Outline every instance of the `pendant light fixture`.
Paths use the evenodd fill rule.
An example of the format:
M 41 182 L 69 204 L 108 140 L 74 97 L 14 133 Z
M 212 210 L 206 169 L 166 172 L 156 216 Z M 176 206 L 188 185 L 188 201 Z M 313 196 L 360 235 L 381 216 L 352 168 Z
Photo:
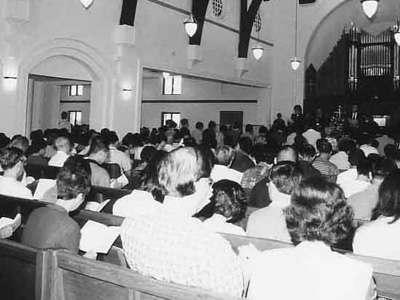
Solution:
M 364 13 L 365 13 L 368 18 L 372 18 L 376 12 L 378 7 L 378 0 L 361 0 L 362 5 Z
M 256 60 L 258 60 L 262 57 L 264 50 L 260 42 L 257 42 L 252 48 L 253 56 L 254 56 Z M 259 35 L 261 30 L 261 25 L 258 29 L 257 34 L 258 41 L 259 39 Z
M 292 70 L 296 71 L 300 66 L 301 61 L 297 58 L 297 32 L 298 14 L 298 7 L 297 0 L 295 0 L 295 24 L 294 28 L 295 34 L 295 41 L 294 52 L 294 56 L 291 60 L 291 64 Z
M 94 0 L 80 0 L 81 4 L 83 5 L 85 9 L 87 9 L 92 5 Z
M 399 18 L 397 18 L 396 23 L 396 24 L 393 29 L 394 31 L 394 38 L 398 46 L 399 45 L 400 47 L 400 22 Z
M 183 21 L 185 30 L 189 37 L 193 37 L 197 30 L 198 25 L 196 20 L 193 15 L 194 14 L 190 14 L 190 16 L 186 19 Z

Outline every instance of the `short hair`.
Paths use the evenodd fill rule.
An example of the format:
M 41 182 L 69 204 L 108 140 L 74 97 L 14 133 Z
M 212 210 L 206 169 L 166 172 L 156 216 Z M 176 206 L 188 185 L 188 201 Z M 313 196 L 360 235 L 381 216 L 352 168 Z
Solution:
M 204 124 L 201 122 L 196 122 L 195 126 L 197 130 L 198 129 L 203 129 L 204 128 Z
M 309 144 L 305 144 L 300 151 L 300 155 L 304 157 L 314 157 L 316 155 L 316 151 L 314 146 Z
M 179 148 L 170 152 L 162 158 L 158 166 L 158 181 L 161 187 L 165 189 L 167 194 L 179 194 L 181 197 L 190 195 L 196 192 L 194 183 L 203 177 L 204 173 L 203 169 L 205 165 L 203 159 L 203 157 L 199 150 L 191 147 L 187 147 L 183 148 Z
M 380 178 L 382 179 L 388 175 L 388 174 L 397 169 L 397 166 L 395 162 L 391 159 L 381 157 L 380 156 L 372 166 L 372 177 L 375 178 Z
M 66 137 L 58 137 L 55 141 L 55 146 L 57 150 L 59 150 L 65 148 L 71 148 L 71 144 L 69 139 Z
M 91 179 L 90 168 L 89 164 L 86 160 L 81 157 L 77 156 L 72 156 L 67 159 L 65 163 L 59 172 L 56 179 L 58 199 L 66 200 L 70 200 L 76 198 L 80 194 L 82 194 L 84 198 L 88 193 L 91 187 Z
M 390 223 L 396 222 L 400 217 L 400 184 L 399 186 L 400 178 L 400 170 L 398 168 L 392 172 L 384 179 L 379 188 L 379 199 L 377 204 L 373 210 L 371 220 L 376 220 L 379 216 L 391 217 L 395 218 Z
M 349 154 L 348 155 L 348 162 L 353 166 L 357 166 L 364 161 L 365 161 L 366 157 L 364 153 L 361 149 L 357 148 L 350 150 Z
M 189 123 L 188 119 L 184 118 L 180 120 L 180 122 L 181 126 L 185 126 L 189 125 Z
M 216 150 L 215 155 L 217 163 L 221 165 L 228 166 L 232 161 L 234 157 L 234 155 L 233 148 L 229 146 L 225 145 L 223 146 L 219 146 Z
M 45 149 L 47 146 L 47 144 L 45 140 L 43 139 L 38 139 L 30 146 L 29 147 L 26 153 L 27 156 L 40 152 L 40 150 Z
M 249 132 L 252 133 L 253 131 L 253 126 L 251 124 L 247 124 L 245 127 L 245 132 Z
M 63 119 L 67 119 L 68 117 L 68 113 L 65 111 L 64 110 L 61 114 L 61 118 Z
M 109 152 L 109 142 L 102 137 L 100 136 L 93 138 L 91 142 L 89 151 L 89 155 L 92 154 L 99 153 L 97 152 L 101 151 Z
M 273 183 L 276 187 L 279 192 L 290 195 L 294 189 L 300 182 L 302 178 L 302 171 L 294 164 L 296 163 L 286 161 L 282 161 L 273 166 L 270 172 L 270 178 Z
M 13 138 L 10 144 L 9 143 L 9 147 L 15 147 L 20 149 L 24 152 L 22 153 L 26 153 L 26 152 L 29 146 L 29 141 L 26 137 L 22 136 L 18 136 L 14 138 Z
M 24 155 L 21 149 L 14 147 L 10 147 L 6 148 L 0 149 L 0 162 L 1 168 L 5 171 L 11 169 L 19 162 L 24 160 Z
M 372 165 L 371 161 L 367 159 L 364 159 L 360 161 L 357 166 L 357 174 L 362 175 L 369 176 L 369 175 L 372 170 Z
M 397 150 L 396 146 L 393 144 L 387 144 L 384 148 L 384 152 L 385 156 L 389 158 L 393 158 L 394 157 Z
M 248 154 L 253 154 L 253 145 L 252 140 L 248 137 L 241 137 L 239 141 L 239 145 L 241 150 Z
M 119 139 L 118 136 L 115 131 L 111 131 L 107 134 L 106 138 L 110 144 L 113 144 L 118 143 Z
M 216 127 L 216 123 L 213 121 L 209 121 L 208 126 L 209 129 L 215 129 Z
M 223 216 L 227 218 L 227 223 L 235 223 L 241 221 L 245 216 L 247 206 L 247 202 L 244 191 L 240 184 L 236 182 L 229 180 L 221 180 L 213 184 L 213 194 L 210 201 L 214 203 L 214 212 Z
M 298 160 L 298 154 L 296 150 L 291 146 L 287 145 L 284 145 L 279 151 L 277 155 L 277 161 L 288 161 L 297 162 Z
M 296 245 L 304 241 L 322 241 L 331 246 L 336 246 L 347 238 L 354 232 L 353 215 L 353 210 L 347 203 L 342 189 L 336 184 L 319 177 L 314 177 L 303 180 L 293 192 L 291 198 L 291 205 L 284 210 L 285 219 L 287 228 L 291 237 L 292 242 Z
M 343 138 L 339 140 L 338 145 L 338 150 L 341 151 L 346 152 L 346 153 L 356 148 L 356 144 L 355 141 L 349 138 Z
M 331 153 L 333 149 L 332 150 L 332 145 L 329 143 L 327 139 L 318 139 L 316 143 L 318 151 L 321 153 L 326 153 L 330 154 Z
M 142 150 L 140 154 L 141 161 L 142 160 L 148 162 L 150 161 L 157 151 L 157 149 L 153 146 L 145 146 Z

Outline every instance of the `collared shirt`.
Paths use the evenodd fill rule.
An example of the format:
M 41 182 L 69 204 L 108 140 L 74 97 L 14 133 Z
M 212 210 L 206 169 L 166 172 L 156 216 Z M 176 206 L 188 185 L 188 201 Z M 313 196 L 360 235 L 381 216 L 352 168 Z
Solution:
M 393 221 L 393 217 L 382 217 L 378 218 L 378 219 L 365 224 L 358 228 L 354 237 L 353 244 L 353 249 L 354 253 L 369 256 L 379 257 L 389 259 L 400 260 L 400 221 L 398 220 L 391 224 L 389 223 Z
M 321 133 L 313 129 L 309 129 L 303 133 L 304 138 L 306 138 L 306 139 L 310 145 L 314 146 L 314 148 L 318 148 L 316 146 L 316 141 L 321 138 Z
M 216 164 L 213 168 L 211 172 L 210 177 L 213 181 L 214 182 L 225 179 L 230 180 L 236 182 L 240 184 L 242 179 L 243 173 L 237 171 L 233 169 L 228 168 L 227 166 Z
M 270 250 L 250 258 L 251 277 L 248 293 L 248 298 L 253 300 L 266 299 L 273 299 L 288 300 L 297 299 L 320 300 L 336 300 L 340 299 L 345 300 L 365 300 L 371 287 L 373 270 L 371 266 L 361 262 L 332 251 L 328 246 L 321 242 L 311 242 L 305 241 L 295 247 Z
M 340 184 L 340 186 L 342 189 L 344 193 L 346 198 L 348 198 L 355 194 L 364 190 L 370 186 L 371 185 L 370 182 L 369 182 L 362 180 L 355 179 L 355 180 L 345 182 L 345 183 Z
M 41 249 L 67 249 L 74 253 L 78 253 L 80 237 L 80 229 L 77 223 L 73 219 L 69 217 L 68 212 L 60 206 L 54 204 L 39 208 L 33 211 L 30 215 L 22 236 L 22 243 Z
M 337 166 L 339 170 L 347 170 L 350 168 L 350 164 L 348 161 L 348 157 L 347 153 L 343 151 L 339 151 L 339 152 L 331 156 L 330 160 L 329 161 Z
M 49 166 L 62 167 L 67 159 L 71 156 L 62 151 L 57 151 L 50 159 L 48 164 Z
M 204 221 L 203 223 L 205 226 L 213 231 L 221 233 L 225 233 L 239 235 L 246 235 L 245 231 L 240 227 L 231 223 L 227 223 L 227 218 L 219 214 L 214 214 L 214 215 Z
M 369 221 L 371 218 L 372 210 L 376 205 L 379 199 L 378 191 L 380 186 L 376 184 L 372 184 L 362 191 L 354 194 L 350 196 L 347 202 L 353 208 L 354 214 L 354 218 L 357 219 Z
M 162 204 L 154 199 L 152 195 L 148 192 L 139 190 L 133 190 L 131 194 L 125 196 L 117 200 L 113 206 L 113 214 L 124 217 L 129 217 L 134 216 L 139 213 L 140 214 L 149 214 L 153 213 L 162 208 Z
M 114 146 L 110 146 L 109 157 L 109 162 L 111 163 L 115 163 L 119 165 L 123 173 L 131 170 L 131 163 L 130 159 L 126 154 L 121 151 L 120 151 L 115 147 Z
M 33 199 L 33 197 L 31 191 L 20 182 L 15 179 L 10 177 L 0 176 L 0 194 L 15 197 L 29 199 Z

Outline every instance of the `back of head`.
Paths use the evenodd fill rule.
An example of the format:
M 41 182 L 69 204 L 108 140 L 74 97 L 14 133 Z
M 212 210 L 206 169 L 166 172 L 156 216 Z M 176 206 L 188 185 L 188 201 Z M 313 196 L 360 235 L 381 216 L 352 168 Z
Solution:
M 329 140 L 323 139 L 318 139 L 317 142 L 317 148 L 320 153 L 329 154 L 331 154 L 332 150 L 332 145 L 327 141 Z
M 216 127 L 216 123 L 213 121 L 209 121 L 208 126 L 208 128 L 214 130 Z
M 145 146 L 142 150 L 140 156 L 141 160 L 148 162 L 150 161 L 157 151 L 157 149 L 155 147 L 151 146 Z
M 247 201 L 245 196 L 244 191 L 240 184 L 233 181 L 227 180 L 221 180 L 213 184 L 213 194 L 211 200 L 215 205 L 214 212 L 223 216 L 227 218 L 227 222 L 231 223 L 235 223 L 240 221 L 244 218 L 247 206 Z
M 158 181 L 162 188 L 166 189 L 167 195 L 178 196 L 182 197 L 193 194 L 195 191 L 195 187 L 194 183 L 198 181 L 203 176 L 203 172 L 202 168 L 204 167 L 203 158 L 199 150 L 192 148 L 186 147 L 184 148 L 179 148 L 170 152 L 162 158 L 158 166 Z
M 304 241 L 321 241 L 330 246 L 335 246 L 347 238 L 353 233 L 353 212 L 350 206 L 348 206 L 342 189 L 337 185 L 322 178 L 316 177 L 303 180 L 292 193 L 291 201 L 291 205 L 284 210 L 287 227 L 293 243 L 296 245 Z
M 99 152 L 102 151 L 108 152 L 109 150 L 109 143 L 103 137 L 99 136 L 94 138 L 93 138 L 90 145 L 89 154 L 94 154 Z
M 369 177 L 372 170 L 372 165 L 371 161 L 367 159 L 364 159 L 360 161 L 357 166 L 357 171 L 358 175 L 363 175 L 367 177 Z
M 285 145 L 287 146 L 282 147 L 277 156 L 277 162 L 284 161 L 298 162 L 298 154 L 296 150 L 293 147 L 289 146 Z
M 396 146 L 393 144 L 389 144 L 384 147 L 384 153 L 387 158 L 392 158 L 394 157 L 397 150 Z
M 278 163 L 271 169 L 270 176 L 271 181 L 273 182 L 279 192 L 285 194 L 290 195 L 294 189 L 300 182 L 302 179 L 302 173 L 300 169 L 292 162 L 288 162 L 282 161 Z
M 372 212 L 372 220 L 374 220 L 381 216 L 388 217 L 393 217 L 393 222 L 397 221 L 400 217 L 400 169 L 397 169 L 392 172 L 388 174 L 381 184 L 379 188 L 379 200 L 376 206 Z
M 12 140 L 9 146 L 10 147 L 15 147 L 21 149 L 23 153 L 27 153 L 26 152 L 29 146 L 29 141 L 26 137 L 22 136 L 17 136 L 16 138 Z
M 71 149 L 71 145 L 69 139 L 66 137 L 58 137 L 55 141 L 55 146 L 58 151 L 62 151 L 68 153 Z
M 395 162 L 391 159 L 380 157 L 372 166 L 372 177 L 375 179 L 379 179 L 383 180 L 387 175 L 397 169 Z
M 232 162 L 234 155 L 233 149 L 229 146 L 224 145 L 226 146 L 221 146 L 216 149 L 216 151 L 215 155 L 217 163 L 221 165 L 227 166 Z
M 304 147 L 300 150 L 300 154 L 303 158 L 304 159 L 311 159 L 315 157 L 316 153 L 316 151 L 313 145 L 307 144 L 308 145 L 304 145 Z
M 22 150 L 18 148 L 14 147 L 10 147 L 6 148 L 0 149 L 0 165 L 4 172 L 5 171 L 11 169 L 19 162 L 24 158 L 24 156 Z
M 253 133 L 253 126 L 251 124 L 247 124 L 245 127 L 245 131 L 249 133 Z
M 253 153 L 253 145 L 251 139 L 247 137 L 241 137 L 239 141 L 239 146 L 241 150 L 250 155 Z
M 115 131 L 110 131 L 107 136 L 106 139 L 107 140 L 109 144 L 114 145 L 118 143 L 119 141 L 118 135 L 117 135 Z
M 355 141 L 349 138 L 343 138 L 339 141 L 338 146 L 338 150 L 341 151 L 348 153 L 352 150 L 355 149 L 356 149 L 356 145 Z
M 91 180 L 90 167 L 87 161 L 82 158 L 78 156 L 70 156 L 67 160 L 62 167 L 59 172 L 56 179 L 57 183 L 57 189 L 58 199 L 67 200 L 75 199 L 79 194 L 82 194 L 84 198 L 89 191 L 91 187 Z
M 364 153 L 361 149 L 357 148 L 350 150 L 349 154 L 348 155 L 348 160 L 351 166 L 355 166 L 356 167 L 362 162 L 366 160 L 365 154 Z
M 195 124 L 196 129 L 203 130 L 204 128 L 204 124 L 201 122 L 196 122 L 196 126 Z

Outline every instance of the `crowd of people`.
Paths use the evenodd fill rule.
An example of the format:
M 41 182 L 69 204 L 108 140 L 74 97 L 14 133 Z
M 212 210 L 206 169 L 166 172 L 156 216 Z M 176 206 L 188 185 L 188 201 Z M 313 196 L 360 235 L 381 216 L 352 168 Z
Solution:
M 109 187 L 121 187 L 132 190 L 130 194 L 117 200 L 112 209 L 113 214 L 126 218 L 120 232 L 125 255 L 131 268 L 158 279 L 207 289 L 235 296 L 247 296 L 251 299 L 277 298 L 282 299 L 375 299 L 375 289 L 370 266 L 346 257 L 333 250 L 338 248 L 364 255 L 400 260 L 400 243 L 396 240 L 400 228 L 400 151 L 386 130 L 363 125 L 354 110 L 344 128 L 337 129 L 319 112 L 312 118 L 303 117 L 301 108 L 296 106 L 289 125 L 279 113 L 270 129 L 260 125 L 258 132 L 249 124 L 242 133 L 240 123 L 218 128 L 215 122 L 210 121 L 206 130 L 203 123 L 197 122 L 193 131 L 189 130 L 189 120 L 183 119 L 179 125 L 172 121 L 158 129 L 142 128 L 140 133 L 128 133 L 120 140 L 115 132 L 105 129 L 98 132 L 85 126 L 70 131 L 66 128 L 32 132 L 29 138 L 19 135 L 10 138 L 0 133 L 0 194 L 29 199 L 33 198 L 31 190 L 32 180 L 24 169 L 34 165 L 46 165 L 60 167 L 56 180 L 56 191 L 46 196 L 50 206 L 37 209 L 30 216 L 22 234 L 21 242 L 39 248 L 63 248 L 78 254 L 80 234 L 79 227 L 68 214 L 85 205 L 85 196 L 89 193 L 91 185 Z M 292 248 L 260 252 L 250 246 L 242 247 L 237 256 L 220 232 L 282 241 L 296 245 Z M 6 238 L 14 234 L 10 228 L 1 228 L 0 237 Z M 118 177 L 112 174 L 110 165 L 118 166 Z M 246 209 L 256 210 L 247 218 Z M 364 225 L 358 227 L 358 221 L 363 221 Z

